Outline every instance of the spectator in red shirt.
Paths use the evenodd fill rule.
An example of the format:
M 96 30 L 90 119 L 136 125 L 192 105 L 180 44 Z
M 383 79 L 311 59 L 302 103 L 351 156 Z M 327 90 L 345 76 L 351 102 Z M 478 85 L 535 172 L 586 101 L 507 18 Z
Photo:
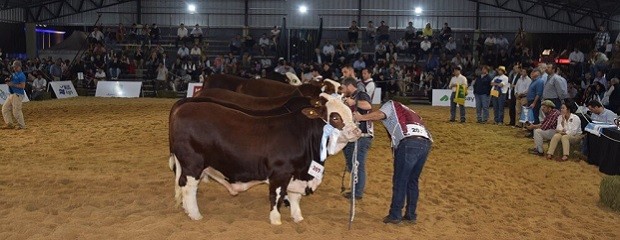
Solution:
M 546 100 L 541 103 L 541 109 L 545 115 L 545 118 L 541 124 L 536 124 L 527 126 L 527 130 L 535 130 L 533 135 L 535 144 L 535 148 L 529 149 L 529 153 L 540 156 L 544 156 L 543 143 L 545 140 L 549 141 L 553 137 L 556 132 L 557 120 L 561 113 L 555 108 L 555 104 L 550 100 Z

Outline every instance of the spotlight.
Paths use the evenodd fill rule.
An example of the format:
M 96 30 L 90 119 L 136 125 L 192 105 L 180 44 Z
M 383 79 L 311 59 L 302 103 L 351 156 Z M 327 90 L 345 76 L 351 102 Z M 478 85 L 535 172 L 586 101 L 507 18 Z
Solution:
M 422 9 L 421 7 L 416 7 L 414 10 L 415 14 L 419 15 L 420 14 L 421 14 L 423 10 Z
M 306 13 L 308 9 L 307 10 L 307 6 L 303 5 L 298 8 L 300 9 L 298 9 L 300 13 Z
M 188 11 L 191 13 L 195 13 L 196 11 L 196 6 L 193 4 L 189 4 L 188 7 Z

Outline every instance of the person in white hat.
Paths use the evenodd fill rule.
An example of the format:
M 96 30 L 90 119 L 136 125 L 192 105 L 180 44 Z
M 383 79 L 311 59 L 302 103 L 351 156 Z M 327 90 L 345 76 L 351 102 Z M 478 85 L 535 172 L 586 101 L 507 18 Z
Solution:
M 17 129 L 21 130 L 26 128 L 24 119 L 22 111 L 22 102 L 25 96 L 25 91 L 26 77 L 22 70 L 22 66 L 21 61 L 17 60 L 13 62 L 11 67 L 14 72 L 10 78 L 4 79 L 9 88 L 10 94 L 2 107 L 2 114 L 6 125 L 1 129 Z M 16 126 L 13 120 L 13 116 L 17 122 Z

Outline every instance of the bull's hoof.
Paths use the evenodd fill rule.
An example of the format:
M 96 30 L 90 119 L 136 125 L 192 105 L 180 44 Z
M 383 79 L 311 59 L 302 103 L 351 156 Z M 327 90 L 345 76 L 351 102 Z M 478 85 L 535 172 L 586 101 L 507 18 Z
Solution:
M 281 216 L 279 212 L 275 210 L 272 210 L 270 213 L 269 218 L 272 225 L 280 225 L 282 224 L 281 220 Z
M 296 223 L 299 223 L 303 221 L 305 219 L 302 217 L 297 217 L 299 218 L 295 218 L 292 220 Z
M 187 215 L 191 218 L 189 219 L 196 220 L 200 220 L 204 217 L 200 214 L 189 214 Z
M 279 220 L 273 221 L 272 219 L 271 223 L 272 225 L 276 225 L 277 226 L 282 225 L 282 222 Z

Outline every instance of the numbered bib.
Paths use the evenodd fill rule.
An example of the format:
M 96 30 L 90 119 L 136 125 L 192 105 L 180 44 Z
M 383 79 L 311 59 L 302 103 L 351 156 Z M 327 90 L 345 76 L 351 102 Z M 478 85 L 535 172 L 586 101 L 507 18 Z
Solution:
M 407 137 L 410 136 L 419 136 L 423 137 L 428 138 L 430 139 L 426 130 L 425 127 L 417 124 L 407 124 L 406 126 L 406 130 L 404 135 Z
M 315 161 L 312 161 L 312 162 L 307 173 L 317 179 L 322 179 L 324 170 L 324 166 L 323 166 Z

